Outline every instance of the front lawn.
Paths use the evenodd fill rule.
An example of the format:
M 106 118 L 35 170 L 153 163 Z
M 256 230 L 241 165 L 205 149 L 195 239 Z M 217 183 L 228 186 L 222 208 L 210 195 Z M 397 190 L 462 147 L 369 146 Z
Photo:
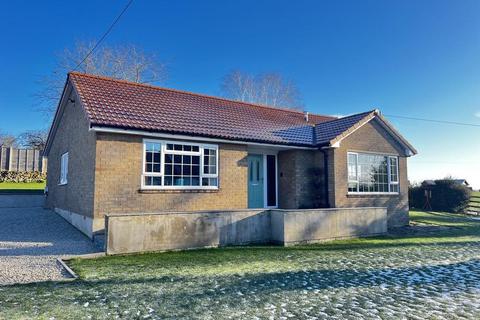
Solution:
M 356 319 L 409 318 L 413 319 L 462 318 L 476 318 L 480 312 L 480 221 L 465 216 L 442 213 L 411 212 L 412 222 L 420 226 L 391 236 L 363 239 L 336 241 L 323 244 L 291 247 L 245 247 L 109 257 L 87 260 L 74 260 L 69 263 L 82 279 L 67 283 L 49 283 L 0 287 L 0 318 L 11 319 L 37 318 L 74 319 L 98 319 L 111 318 L 140 319 L 144 318 L 173 319 L 183 318 L 206 319 L 283 319 L 343 318 Z
M 38 193 L 42 193 L 45 188 L 46 184 L 46 182 L 17 182 L 0 182 L 0 193 L 28 193 L 33 192 Z

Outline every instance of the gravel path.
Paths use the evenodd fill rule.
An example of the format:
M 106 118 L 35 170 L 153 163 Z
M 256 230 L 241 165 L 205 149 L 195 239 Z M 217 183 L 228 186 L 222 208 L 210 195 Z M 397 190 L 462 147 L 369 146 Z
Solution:
M 23 208 L 0 208 L 0 285 L 52 280 L 59 280 L 69 277 L 56 260 L 57 257 L 91 253 L 98 251 L 90 240 L 62 218 L 53 212 L 39 207 Z

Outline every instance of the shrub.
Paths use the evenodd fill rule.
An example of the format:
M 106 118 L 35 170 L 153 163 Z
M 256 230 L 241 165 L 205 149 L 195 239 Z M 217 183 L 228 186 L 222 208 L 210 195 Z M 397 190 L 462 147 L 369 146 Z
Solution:
M 425 189 L 421 186 L 413 186 L 409 188 L 409 204 L 410 208 L 423 209 L 423 208 L 425 204 Z
M 38 171 L 28 172 L 5 171 L 0 171 L 0 182 L 15 182 L 19 183 L 36 182 L 44 182 L 46 179 L 46 174 Z
M 445 179 L 441 180 L 435 180 L 436 185 L 432 188 L 432 209 L 439 211 L 456 212 L 460 212 L 464 210 L 468 205 L 471 194 L 471 190 L 466 187 L 462 185 L 456 184 L 453 180 L 449 179 Z
M 430 203 L 432 210 L 437 211 L 453 212 L 455 213 L 462 212 L 468 205 L 471 194 L 471 190 L 465 186 L 457 184 L 451 179 L 441 179 L 439 180 L 435 180 L 435 185 L 430 186 L 427 188 L 431 190 L 431 196 Z M 414 186 L 409 189 L 409 203 L 411 208 L 423 209 L 425 203 L 425 192 L 426 188 L 423 186 Z

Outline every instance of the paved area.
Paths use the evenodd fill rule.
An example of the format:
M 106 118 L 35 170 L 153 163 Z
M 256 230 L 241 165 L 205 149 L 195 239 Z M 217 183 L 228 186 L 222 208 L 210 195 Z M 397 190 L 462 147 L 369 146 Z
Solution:
M 39 207 L 25 207 L 21 208 L 0 206 L 0 285 L 38 281 L 59 280 L 69 276 L 55 259 L 59 257 L 91 253 L 98 251 L 90 240 L 62 218 L 53 212 Z M 15 205 L 15 200 L 7 202 Z M 3 203 L 7 203 L 6 199 Z

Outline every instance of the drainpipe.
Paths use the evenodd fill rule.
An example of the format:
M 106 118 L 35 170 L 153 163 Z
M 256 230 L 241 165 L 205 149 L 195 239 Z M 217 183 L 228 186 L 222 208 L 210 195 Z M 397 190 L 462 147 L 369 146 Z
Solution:
M 328 187 L 328 155 L 327 150 L 319 148 L 319 151 L 323 154 L 324 162 L 324 169 L 325 173 L 324 178 L 324 187 L 326 198 L 326 207 L 329 208 L 330 208 L 329 196 Z

